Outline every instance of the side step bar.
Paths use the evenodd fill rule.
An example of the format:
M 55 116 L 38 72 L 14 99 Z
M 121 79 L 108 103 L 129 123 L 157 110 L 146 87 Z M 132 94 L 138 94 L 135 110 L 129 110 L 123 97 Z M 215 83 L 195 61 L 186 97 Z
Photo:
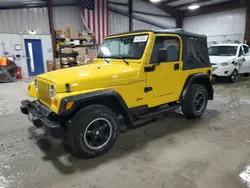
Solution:
M 176 105 L 165 108 L 162 109 L 154 112 L 146 113 L 148 114 L 139 115 L 139 114 L 134 117 L 136 120 L 139 120 L 154 117 L 152 116 L 156 116 L 166 112 L 171 111 L 177 110 L 180 106 L 181 105 L 177 104 Z

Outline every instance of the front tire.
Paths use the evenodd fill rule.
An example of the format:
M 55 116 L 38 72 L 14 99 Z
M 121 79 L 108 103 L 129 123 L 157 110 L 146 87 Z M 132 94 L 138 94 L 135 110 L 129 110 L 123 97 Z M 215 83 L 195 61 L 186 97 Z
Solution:
M 71 125 L 69 128 L 69 134 L 71 135 L 72 155 L 79 158 L 93 158 L 101 155 L 107 152 L 112 148 L 115 143 L 119 133 L 119 122 L 115 113 L 110 109 L 102 105 L 91 105 L 84 108 L 78 112 L 72 120 Z
M 188 90 L 186 95 L 183 101 L 182 102 L 181 106 L 183 114 L 188 118 L 197 118 L 203 115 L 204 112 L 206 108 L 208 100 L 208 92 L 206 88 L 202 85 L 198 84 L 192 84 Z
M 229 82 L 232 83 L 236 83 L 238 81 L 239 77 L 238 71 L 236 70 L 234 70 L 229 78 Z

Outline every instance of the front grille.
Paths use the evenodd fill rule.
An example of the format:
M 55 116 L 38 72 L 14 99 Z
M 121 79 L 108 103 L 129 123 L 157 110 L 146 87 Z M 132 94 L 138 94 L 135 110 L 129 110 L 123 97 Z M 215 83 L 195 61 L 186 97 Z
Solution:
M 51 99 L 49 93 L 50 84 L 45 82 L 46 81 L 41 80 L 37 80 L 38 86 L 38 98 L 41 103 L 47 106 L 51 106 Z

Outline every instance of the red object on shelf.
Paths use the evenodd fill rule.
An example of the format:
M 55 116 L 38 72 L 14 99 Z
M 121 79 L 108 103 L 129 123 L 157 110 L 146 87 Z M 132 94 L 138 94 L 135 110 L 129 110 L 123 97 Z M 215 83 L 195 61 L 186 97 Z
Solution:
M 22 71 L 21 67 L 17 67 L 17 79 L 22 79 Z

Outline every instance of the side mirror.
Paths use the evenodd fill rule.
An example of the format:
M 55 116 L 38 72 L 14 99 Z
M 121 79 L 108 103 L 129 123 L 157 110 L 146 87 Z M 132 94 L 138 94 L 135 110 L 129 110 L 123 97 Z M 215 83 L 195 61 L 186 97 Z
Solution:
M 160 48 L 157 53 L 157 62 L 159 63 L 163 62 L 167 60 L 167 52 L 166 48 Z

